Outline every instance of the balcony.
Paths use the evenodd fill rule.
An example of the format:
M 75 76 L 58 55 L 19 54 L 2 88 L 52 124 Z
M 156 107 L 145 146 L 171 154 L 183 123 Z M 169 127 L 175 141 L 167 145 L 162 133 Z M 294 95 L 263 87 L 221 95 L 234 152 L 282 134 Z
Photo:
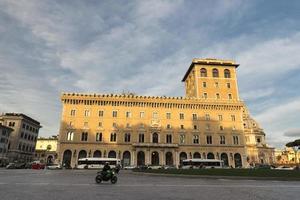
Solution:
M 179 146 L 178 144 L 172 143 L 133 143 L 132 146 L 137 147 L 152 147 L 156 148 L 154 147 L 159 148 L 178 148 Z

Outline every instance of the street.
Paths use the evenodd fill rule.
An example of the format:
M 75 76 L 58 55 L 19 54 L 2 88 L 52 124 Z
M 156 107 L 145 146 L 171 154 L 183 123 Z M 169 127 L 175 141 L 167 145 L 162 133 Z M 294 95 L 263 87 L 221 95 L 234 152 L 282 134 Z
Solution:
M 221 199 L 236 200 L 261 199 L 265 200 L 272 199 L 285 199 L 290 200 L 299 198 L 300 182 L 278 181 L 248 180 L 213 179 L 180 177 L 171 177 L 136 174 L 130 171 L 121 171 L 118 176 L 119 179 L 116 185 L 106 182 L 99 185 L 95 184 L 94 178 L 97 171 L 89 170 L 10 170 L 0 169 L 0 199 L 3 200 L 30 200 L 41 199 L 45 200 L 78 199 L 120 199 L 124 200 L 129 199 L 177 199 L 198 199 L 205 200 Z

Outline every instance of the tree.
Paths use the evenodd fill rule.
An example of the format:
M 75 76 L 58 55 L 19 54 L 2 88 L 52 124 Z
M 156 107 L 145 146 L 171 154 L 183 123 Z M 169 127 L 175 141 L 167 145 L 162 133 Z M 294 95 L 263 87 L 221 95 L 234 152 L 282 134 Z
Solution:
M 298 160 L 297 157 L 297 152 L 299 148 L 300 150 L 300 139 L 298 139 L 292 142 L 287 143 L 286 146 L 287 147 L 289 147 L 293 148 L 293 149 L 295 153 L 295 162 L 296 164 Z

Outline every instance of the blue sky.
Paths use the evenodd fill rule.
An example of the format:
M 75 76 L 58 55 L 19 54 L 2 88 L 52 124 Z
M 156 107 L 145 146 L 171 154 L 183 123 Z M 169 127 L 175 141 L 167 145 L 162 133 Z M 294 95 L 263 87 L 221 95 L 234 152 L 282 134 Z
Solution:
M 39 134 L 43 136 L 58 134 L 61 108 L 59 97 L 61 92 L 121 93 L 123 91 L 130 91 L 142 95 L 153 95 L 184 96 L 184 89 L 181 80 L 193 58 L 209 58 L 232 59 L 241 64 L 238 70 L 239 90 L 242 98 L 247 104 L 252 115 L 265 130 L 269 144 L 280 148 L 287 142 L 300 137 L 300 11 L 300 1 L 241 1 L 237 0 L 219 1 L 185 1 L 181 0 L 163 1 L 101 1 L 51 0 L 47 1 L 31 0 L 0 0 L 0 112 L 22 112 L 40 121 L 43 126 Z

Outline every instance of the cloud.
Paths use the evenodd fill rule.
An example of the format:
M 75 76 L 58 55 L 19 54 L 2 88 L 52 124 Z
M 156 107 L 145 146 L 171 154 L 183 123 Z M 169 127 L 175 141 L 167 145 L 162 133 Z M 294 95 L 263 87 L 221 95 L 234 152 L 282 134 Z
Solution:
M 292 90 L 299 81 L 300 62 L 298 54 L 300 44 L 299 19 L 298 15 L 292 15 L 294 6 L 288 7 L 289 15 L 283 17 L 274 7 L 256 2 L 232 1 L 143 1 L 113 2 L 95 1 L 91 2 L 75 1 L 70 2 L 54 1 L 4 1 L 0 1 L 0 93 L 0 111 L 18 111 L 27 113 L 42 121 L 43 127 L 41 134 L 51 135 L 58 131 L 60 107 L 59 95 L 61 91 L 80 92 L 119 93 L 125 90 L 144 95 L 157 95 L 180 96 L 184 95 L 184 85 L 180 82 L 191 61 L 195 57 L 233 58 L 242 65 L 238 68 L 239 90 L 251 110 L 274 143 L 280 142 L 272 139 L 277 137 L 287 139 L 283 134 L 287 127 L 297 127 L 298 108 L 300 96 Z M 264 7 L 270 8 L 272 12 L 265 12 Z
M 300 138 L 300 128 L 296 129 L 292 129 L 288 130 L 284 133 L 284 136 L 289 137 L 295 137 Z

